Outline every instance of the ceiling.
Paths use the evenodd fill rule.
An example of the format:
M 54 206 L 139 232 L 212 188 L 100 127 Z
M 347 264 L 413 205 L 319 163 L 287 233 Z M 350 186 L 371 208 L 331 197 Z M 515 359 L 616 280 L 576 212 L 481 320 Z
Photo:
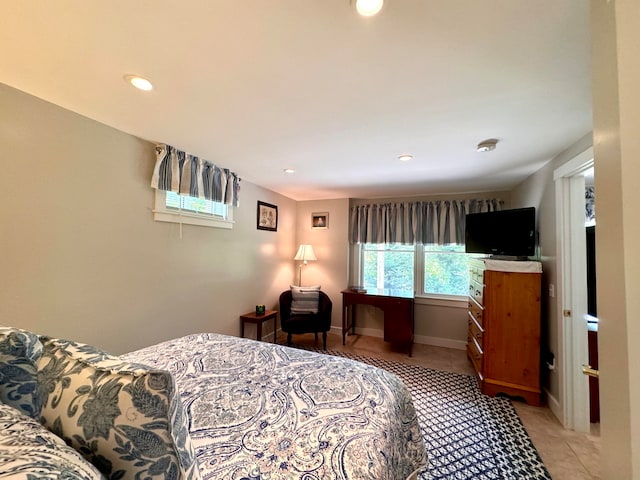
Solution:
M 388 0 L 379 16 L 368 18 L 358 16 L 349 0 L 97 0 L 4 0 L 0 5 L 3 24 L 0 33 L 0 82 L 149 141 L 167 143 L 233 170 L 244 179 L 297 200 L 379 197 L 508 190 L 591 130 L 589 4 L 583 0 Z M 123 80 L 125 74 L 140 74 L 155 84 L 153 92 L 138 92 Z M 499 139 L 496 151 L 476 153 L 476 144 L 488 138 Z M 407 152 L 415 158 L 402 164 L 396 157 Z M 285 167 L 296 169 L 296 174 L 284 174 Z

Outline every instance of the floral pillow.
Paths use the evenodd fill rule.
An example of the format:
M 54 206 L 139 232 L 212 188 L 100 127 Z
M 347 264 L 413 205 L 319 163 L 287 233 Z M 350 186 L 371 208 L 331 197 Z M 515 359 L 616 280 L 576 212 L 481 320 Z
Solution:
M 40 406 L 36 401 L 37 373 L 37 364 L 42 352 L 42 345 L 37 335 L 30 332 L 10 327 L 0 326 L 0 401 L 17 409 L 30 417 L 38 418 L 40 414 Z
M 42 337 L 43 351 L 38 365 L 39 397 L 43 405 L 41 422 L 81 453 L 110 479 L 137 479 L 141 478 L 183 480 L 199 479 L 200 477 L 188 430 L 187 420 L 172 376 L 169 372 L 127 362 L 89 346 L 68 341 Z
M 0 403 L 0 477 L 51 480 L 57 479 L 72 480 L 104 480 L 104 476 L 90 463 L 72 448 L 66 445 L 63 440 L 47 430 L 35 420 L 25 415 L 11 406 Z

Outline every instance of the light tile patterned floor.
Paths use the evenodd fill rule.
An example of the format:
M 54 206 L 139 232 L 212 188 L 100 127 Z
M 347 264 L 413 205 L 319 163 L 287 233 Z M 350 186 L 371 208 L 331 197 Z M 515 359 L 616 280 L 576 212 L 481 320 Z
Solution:
M 597 431 L 592 435 L 565 430 L 547 407 L 534 407 L 515 400 L 514 405 L 550 474 L 554 480 L 593 480 L 601 478 L 599 465 L 600 451 L 600 441 Z M 471 375 L 472 368 L 465 351 L 418 344 L 414 345 L 412 357 L 408 357 L 405 352 L 394 350 L 392 346 L 378 338 L 356 335 L 347 337 L 347 344 L 343 347 L 340 335 L 328 334 L 327 349 L 355 353 L 361 355 Z M 293 344 L 314 345 L 314 334 L 294 335 Z M 286 344 L 286 335 L 280 335 L 277 343 Z M 317 345 L 321 346 L 321 338 Z

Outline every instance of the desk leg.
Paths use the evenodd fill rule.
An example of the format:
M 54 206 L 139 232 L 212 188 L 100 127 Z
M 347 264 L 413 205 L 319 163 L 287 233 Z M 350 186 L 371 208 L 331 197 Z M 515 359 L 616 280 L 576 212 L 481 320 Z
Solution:
M 351 323 L 352 331 L 352 335 L 355 335 L 355 331 L 356 313 L 357 309 L 355 305 L 353 305 L 352 308 L 352 316 Z
M 245 332 L 245 320 L 243 319 L 241 319 L 241 338 L 244 338 Z
M 342 314 L 342 327 L 343 347 L 346 343 L 347 320 L 348 314 L 348 307 L 347 305 L 343 305 Z
M 276 341 L 277 321 L 277 315 L 273 317 L 274 328 L 273 331 L 273 342 L 275 345 Z
M 259 322 L 255 325 L 257 325 L 257 340 L 260 341 L 262 340 L 262 322 Z
M 351 334 L 355 335 L 356 309 L 356 305 L 352 303 L 345 305 L 343 300 L 342 315 L 342 327 L 343 343 L 343 347 L 346 343 L 346 335 L 350 328 L 351 330 Z M 351 313 L 351 323 L 349 323 L 349 306 Z

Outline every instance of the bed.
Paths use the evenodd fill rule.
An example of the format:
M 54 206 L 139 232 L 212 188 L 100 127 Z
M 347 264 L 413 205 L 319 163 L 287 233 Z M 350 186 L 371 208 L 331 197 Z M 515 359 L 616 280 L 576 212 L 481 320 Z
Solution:
M 123 355 L 124 360 L 170 371 L 174 376 L 189 423 L 188 427 L 202 479 L 249 480 L 406 479 L 426 464 L 426 455 L 416 415 L 409 392 L 396 376 L 384 370 L 351 360 L 257 341 L 208 333 L 191 335 L 168 341 Z

